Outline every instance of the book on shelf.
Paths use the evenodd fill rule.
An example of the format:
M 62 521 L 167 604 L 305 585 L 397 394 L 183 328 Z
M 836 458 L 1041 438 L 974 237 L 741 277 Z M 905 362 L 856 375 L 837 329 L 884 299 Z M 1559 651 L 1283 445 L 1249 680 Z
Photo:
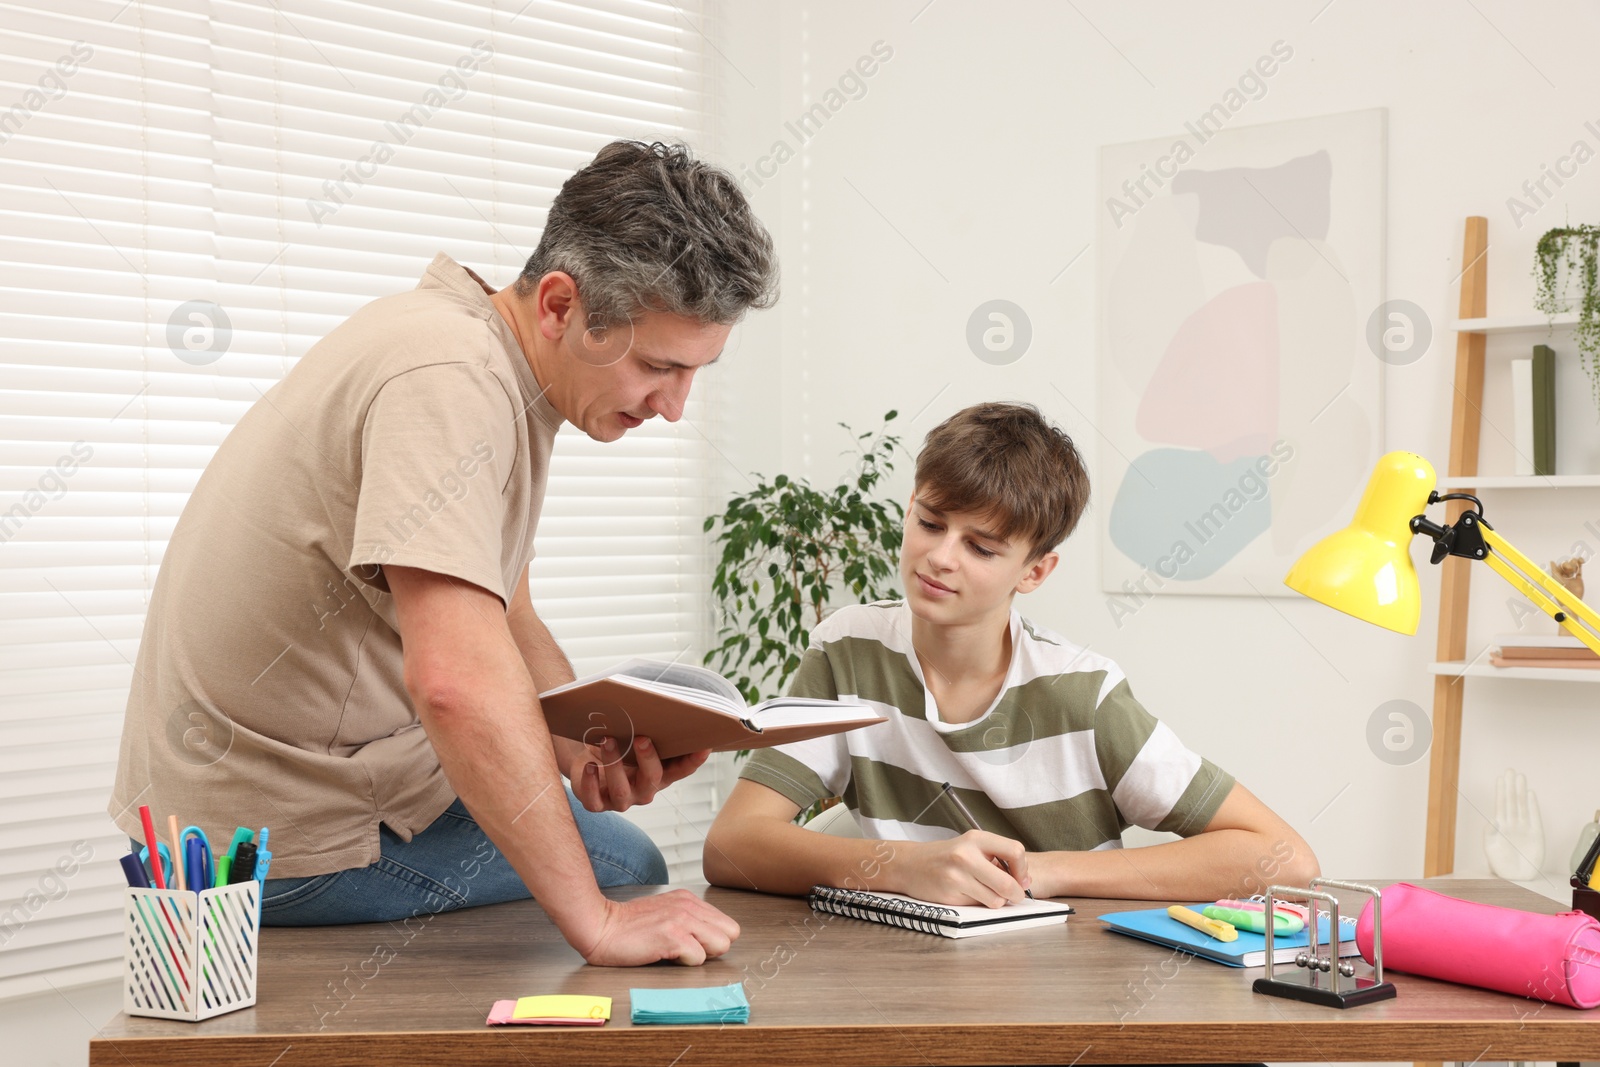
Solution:
M 632 739 L 648 737 L 662 760 L 706 749 L 729 751 L 775 746 L 877 724 L 887 720 L 871 707 L 857 702 L 780 696 L 750 706 L 733 684 L 716 672 L 696 665 L 631 659 L 607 670 L 542 692 L 540 700 L 548 727 L 555 734 L 595 745 L 608 736 L 622 744 L 625 761 L 632 762 Z
M 1600 669 L 1600 658 L 1546 658 L 1492 655 L 1489 660 L 1493 666 L 1504 668 L 1578 669 Z
M 814 885 L 807 900 L 813 910 L 953 938 L 960 938 L 1062 924 L 1075 910 L 1065 902 L 1031 899 L 997 908 L 938 904 L 895 893 L 862 891 Z
M 1169 916 L 1166 907 L 1110 913 L 1099 917 L 1112 931 L 1158 944 L 1233 967 L 1264 967 L 1266 960 L 1266 935 L 1242 929 L 1237 930 L 1237 940 L 1229 942 L 1220 941 Z M 1309 944 L 1309 928 L 1304 928 L 1294 935 L 1279 934 L 1274 939 L 1274 964 L 1291 963 Z M 1359 955 L 1355 942 L 1356 917 L 1341 916 L 1341 934 L 1337 954 L 1341 957 Z M 1318 921 L 1319 943 L 1326 952 L 1329 938 L 1329 917 L 1324 910 Z M 1188 906 L 1197 911 L 1207 905 L 1195 904 Z
M 1533 450 L 1533 475 L 1552 476 L 1556 473 L 1556 376 L 1555 353 L 1548 345 L 1534 345 L 1531 367 Z
M 1500 634 L 1492 640 L 1490 648 L 1491 663 L 1498 667 L 1523 667 L 1591 669 L 1600 667 L 1600 656 L 1576 637 L 1568 634 L 1554 635 L 1518 634 Z
M 1514 473 L 1519 476 L 1532 476 L 1535 471 L 1535 431 L 1534 416 L 1535 404 L 1533 384 L 1533 359 L 1512 359 L 1510 363 L 1511 388 L 1513 405 L 1512 427 L 1514 452 Z

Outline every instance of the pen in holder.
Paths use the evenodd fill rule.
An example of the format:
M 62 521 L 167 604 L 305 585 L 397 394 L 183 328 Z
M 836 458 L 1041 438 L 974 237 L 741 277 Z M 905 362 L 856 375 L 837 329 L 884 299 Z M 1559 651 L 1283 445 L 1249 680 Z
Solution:
M 125 890 L 124 925 L 124 1010 L 128 1015 L 198 1021 L 256 1003 L 260 884 L 253 878 L 234 884 L 195 892 L 131 887 Z
M 1308 907 L 1308 947 L 1295 958 L 1296 970 L 1279 977 L 1274 966 L 1274 924 L 1267 924 L 1266 976 L 1253 982 L 1253 991 L 1342 1009 L 1396 997 L 1397 989 L 1383 978 L 1381 896 L 1379 889 L 1361 884 L 1317 878 L 1306 888 L 1273 885 L 1267 890 L 1265 908 L 1267 915 L 1273 915 L 1277 897 L 1304 898 Z M 1342 939 L 1339 902 L 1333 895 L 1318 890 L 1319 885 L 1370 895 L 1374 916 L 1372 976 L 1356 975 L 1356 964 L 1339 958 L 1339 945 Z M 1322 954 L 1318 900 L 1329 906 L 1329 939 L 1326 956 Z

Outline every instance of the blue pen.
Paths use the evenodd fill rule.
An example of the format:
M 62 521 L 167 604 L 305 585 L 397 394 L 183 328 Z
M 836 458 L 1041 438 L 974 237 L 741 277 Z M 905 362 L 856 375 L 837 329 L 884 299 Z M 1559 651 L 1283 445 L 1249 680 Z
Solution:
M 183 843 L 184 853 L 185 876 L 189 887 L 197 892 L 202 889 L 212 887 L 215 878 L 214 859 L 208 837 L 200 827 L 191 825 L 183 830 L 180 839 Z
M 183 841 L 185 854 L 184 865 L 186 884 L 194 889 L 197 893 L 202 889 L 211 887 L 211 877 L 206 877 L 211 865 L 206 846 L 198 838 L 188 838 Z

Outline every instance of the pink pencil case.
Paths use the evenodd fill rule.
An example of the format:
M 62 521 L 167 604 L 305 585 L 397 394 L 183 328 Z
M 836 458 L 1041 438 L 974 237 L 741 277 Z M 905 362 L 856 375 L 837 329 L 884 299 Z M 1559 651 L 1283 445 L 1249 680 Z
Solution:
M 1382 948 L 1385 968 L 1585 1009 L 1600 1005 L 1600 922 L 1579 910 L 1547 915 L 1465 901 L 1407 883 L 1399 883 L 1383 890 Z M 1372 904 L 1369 900 L 1359 919 L 1355 940 L 1364 959 L 1372 963 Z

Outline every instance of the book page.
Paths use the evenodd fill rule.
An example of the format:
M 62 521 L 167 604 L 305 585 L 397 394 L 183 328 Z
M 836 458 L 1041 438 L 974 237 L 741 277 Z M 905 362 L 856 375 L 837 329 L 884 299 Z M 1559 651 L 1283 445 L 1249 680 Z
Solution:
M 737 688 L 730 682 L 712 670 L 694 665 L 680 662 L 666 663 L 642 659 L 632 659 L 608 673 L 621 675 L 666 687 L 663 691 L 674 689 L 692 691 L 699 700 L 701 694 L 711 694 L 722 699 L 714 704 L 732 710 L 743 710 L 747 705 Z
M 677 696 L 685 696 L 697 703 L 708 704 L 720 710 L 742 715 L 747 706 L 736 687 L 715 672 L 692 664 L 659 662 L 642 658 L 633 658 L 600 672 L 545 691 L 541 697 L 562 693 L 606 678 L 617 677 L 626 678 L 641 688 Z M 715 699 L 707 699 L 708 694 Z
M 854 721 L 879 717 L 880 713 L 868 705 L 816 698 L 778 697 L 761 703 L 752 710 L 748 718 L 753 725 L 763 730 L 795 726 Z
M 742 702 L 736 703 L 721 694 L 698 688 L 674 684 L 666 681 L 643 679 L 624 674 L 615 676 L 616 681 L 635 688 L 663 696 L 674 697 L 696 705 L 743 721 L 748 710 Z

